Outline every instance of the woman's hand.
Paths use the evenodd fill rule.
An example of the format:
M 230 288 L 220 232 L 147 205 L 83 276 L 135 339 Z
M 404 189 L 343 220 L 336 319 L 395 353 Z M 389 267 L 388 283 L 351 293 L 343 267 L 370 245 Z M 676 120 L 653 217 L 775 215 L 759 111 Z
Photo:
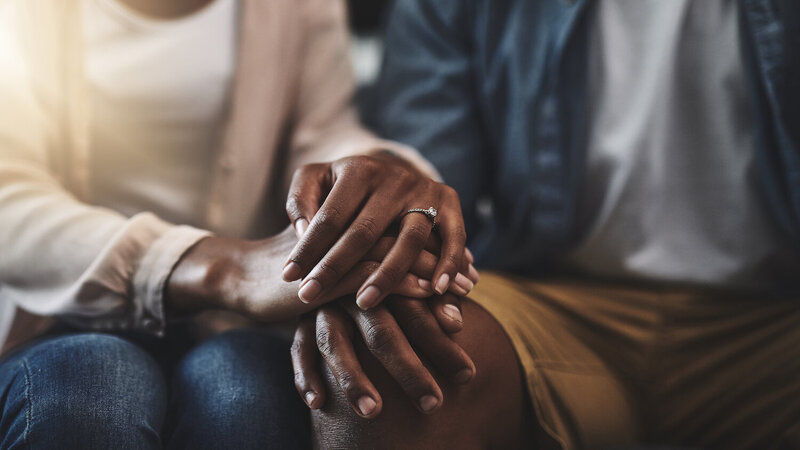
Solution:
M 378 268 L 357 290 L 357 303 L 363 310 L 375 306 L 387 295 L 395 291 L 424 247 L 434 226 L 433 219 L 422 213 L 407 213 L 409 209 L 433 207 L 437 212 L 435 220 L 442 243 L 437 265 L 430 278 L 431 287 L 437 294 L 444 294 L 456 280 L 459 269 L 465 269 L 465 230 L 458 196 L 452 188 L 432 180 L 406 161 L 389 154 L 371 156 L 356 156 L 341 159 L 332 163 L 306 165 L 295 173 L 287 202 L 287 211 L 301 239 L 292 252 L 283 270 L 283 280 L 288 281 L 303 279 L 298 296 L 305 302 L 317 304 L 355 266 L 393 223 L 401 222 L 396 242 Z
M 366 375 L 356 355 L 353 341 L 358 333 L 370 351 L 401 386 L 417 409 L 424 413 L 431 413 L 440 407 L 444 401 L 441 389 L 430 372 L 421 361 L 418 353 L 432 363 L 442 376 L 458 385 L 469 382 L 475 375 L 475 365 L 466 353 L 448 336 L 461 330 L 463 323 L 457 297 L 449 294 L 426 300 L 391 297 L 381 306 L 365 311 L 358 309 L 351 297 L 326 305 L 304 317 L 297 329 L 292 347 L 292 360 L 294 368 L 296 388 L 310 408 L 319 409 L 325 404 L 326 392 L 318 364 L 321 355 L 355 412 L 365 418 L 377 417 L 382 407 L 381 396 Z

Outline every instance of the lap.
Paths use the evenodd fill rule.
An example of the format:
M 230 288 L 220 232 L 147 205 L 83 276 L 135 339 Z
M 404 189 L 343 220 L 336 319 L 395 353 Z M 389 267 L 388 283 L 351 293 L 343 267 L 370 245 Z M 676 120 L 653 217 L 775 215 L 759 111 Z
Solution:
M 335 382 L 328 376 L 330 397 L 324 409 L 313 416 L 317 445 L 328 448 L 405 448 L 449 446 L 456 448 L 504 447 L 503 435 L 516 438 L 516 429 L 529 427 L 540 432 L 534 441 L 569 448 L 615 447 L 649 442 L 717 448 L 748 448 L 784 445 L 792 448 L 800 446 L 800 304 L 795 300 L 681 290 L 658 290 L 613 286 L 598 283 L 540 282 L 485 272 L 470 296 L 478 304 L 464 303 L 464 330 L 454 337 L 474 360 L 478 369 L 476 381 L 458 389 L 443 383 L 445 399 L 442 409 L 431 417 L 418 413 L 395 383 L 361 344 L 358 350 L 365 369 L 384 398 L 384 411 L 375 421 L 362 420 L 351 411 Z M 533 413 L 524 410 L 529 399 Z
M 123 339 L 105 334 L 87 333 L 44 338 L 12 353 L 0 362 L 0 448 L 17 448 L 24 445 L 35 448 L 158 448 L 160 444 L 157 427 L 163 419 L 165 411 L 166 386 L 160 370 L 154 359 L 139 347 Z
M 46 337 L 10 353 L 0 361 L 0 448 L 13 448 L 24 443 L 39 448 L 49 448 L 42 439 L 59 448 L 161 448 L 164 442 L 171 448 L 213 448 L 223 441 L 238 448 L 263 448 L 274 444 L 284 448 L 306 448 L 310 446 L 307 410 L 294 391 L 287 341 L 258 330 L 239 330 L 218 335 L 198 344 L 186 344 L 186 337 L 175 335 L 162 340 L 135 336 L 123 337 L 100 333 L 74 333 Z M 125 435 L 131 439 L 127 446 Z
M 179 361 L 172 378 L 172 396 L 165 434 L 170 442 L 169 448 L 213 448 L 223 441 L 229 448 L 310 448 L 308 413 L 305 405 L 296 394 L 289 354 L 289 342 L 259 330 L 248 329 L 228 332 L 212 338 L 193 348 Z
M 565 448 L 597 447 L 643 442 L 654 442 L 717 448 L 747 448 L 776 445 L 800 426 L 800 315 L 800 303 L 796 299 L 681 289 L 654 289 L 572 281 L 541 282 L 486 273 L 472 295 L 497 318 L 510 335 L 525 370 L 530 394 L 542 424 L 562 441 Z

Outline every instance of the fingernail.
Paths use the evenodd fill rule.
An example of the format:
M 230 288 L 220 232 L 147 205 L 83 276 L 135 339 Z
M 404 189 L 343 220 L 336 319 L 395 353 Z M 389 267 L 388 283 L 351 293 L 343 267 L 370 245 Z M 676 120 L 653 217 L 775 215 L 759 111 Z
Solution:
M 465 256 L 466 256 L 469 263 L 472 264 L 474 263 L 474 256 L 468 248 L 465 248 Z
M 380 296 L 380 290 L 376 287 L 374 285 L 370 285 L 357 297 L 356 302 L 359 307 L 363 310 L 369 309 L 371 307 L 377 302 Z
M 450 279 L 449 275 L 445 273 L 441 275 L 435 286 L 435 290 L 439 295 L 443 295 L 447 290 L 449 285 Z
M 420 278 L 419 277 L 418 282 L 419 286 L 424 290 L 429 291 L 433 290 L 432 289 L 432 285 L 430 281 Z
M 435 396 L 431 395 L 426 395 L 420 398 L 420 406 L 423 411 L 427 413 L 430 412 L 438 406 L 439 400 Z
M 320 294 L 322 290 L 322 286 L 317 279 L 311 279 L 303 285 L 300 289 L 298 293 L 299 297 L 303 302 L 308 303 L 312 302 Z
M 314 401 L 317 397 L 316 393 L 312 391 L 308 391 L 305 395 L 305 400 L 308 406 L 311 407 Z
M 461 273 L 457 273 L 454 282 L 459 286 L 468 292 L 474 287 L 474 283 L 468 278 Z
M 375 409 L 377 405 L 375 400 L 368 396 L 363 396 L 358 399 L 357 404 L 359 410 L 363 416 L 369 416 Z
M 309 222 L 304 218 L 299 218 L 295 223 L 295 228 L 299 239 L 303 236 L 309 225 Z
M 468 270 L 468 276 L 473 283 L 477 283 L 479 281 L 480 277 L 479 273 L 475 267 L 471 264 L 470 263 Z
M 300 266 L 296 263 L 291 260 L 284 268 L 282 272 L 282 276 L 283 280 L 289 282 L 294 281 L 300 278 L 302 274 L 302 270 Z
M 462 370 L 457 373 L 454 379 L 456 383 L 461 384 L 463 384 L 471 380 L 473 376 L 473 372 L 471 368 L 467 368 Z
M 449 317 L 456 322 L 463 323 L 463 318 L 461 313 L 459 309 L 455 305 L 449 304 L 445 304 L 443 307 L 443 313 Z

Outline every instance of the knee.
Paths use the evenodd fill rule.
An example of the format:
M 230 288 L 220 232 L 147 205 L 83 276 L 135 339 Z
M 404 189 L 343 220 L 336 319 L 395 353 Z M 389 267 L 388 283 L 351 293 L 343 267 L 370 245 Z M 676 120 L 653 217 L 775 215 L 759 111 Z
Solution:
M 171 438 L 182 445 L 224 438 L 229 444 L 238 439 L 246 440 L 238 448 L 248 448 L 256 442 L 267 441 L 266 445 L 276 445 L 275 441 L 290 435 L 290 439 L 308 442 L 308 415 L 304 405 L 294 390 L 288 342 L 254 330 L 237 330 L 214 337 L 195 348 L 180 362 L 172 380 L 175 404 Z
M 207 413 L 214 414 L 214 410 L 224 411 L 227 416 L 246 414 L 254 407 L 263 405 L 263 401 L 282 391 L 285 386 L 291 387 L 291 371 L 287 343 L 263 333 L 238 330 L 225 333 L 210 339 L 189 352 L 179 364 L 173 382 L 178 393 Z
M 325 370 L 328 395 L 325 407 L 312 415 L 313 438 L 319 448 L 433 448 L 444 447 L 467 448 L 504 448 L 525 447 L 520 444 L 527 412 L 526 397 L 515 352 L 500 325 L 484 310 L 472 302 L 463 302 L 464 330 L 454 336 L 454 340 L 469 354 L 476 366 L 476 377 L 468 385 L 456 386 L 436 375 L 435 370 L 431 369 L 444 394 L 444 401 L 440 410 L 431 415 L 419 414 L 399 385 L 369 352 L 363 342 L 355 342 L 357 356 L 367 374 L 383 398 L 383 409 L 380 416 L 371 420 L 362 419 L 354 413 L 330 372 Z
M 34 441 L 41 440 L 35 447 L 70 446 L 68 440 L 74 438 L 81 446 L 93 448 L 118 444 L 117 439 L 136 436 L 133 441 L 143 446 L 143 442 L 157 443 L 159 430 L 164 417 L 166 389 L 160 369 L 153 359 L 136 345 L 117 337 L 101 334 L 77 334 L 47 340 L 24 351 L 24 356 L 14 360 L 15 383 L 22 388 L 26 420 L 33 429 L 26 431 Z M 51 442 L 51 436 L 63 436 L 68 441 Z

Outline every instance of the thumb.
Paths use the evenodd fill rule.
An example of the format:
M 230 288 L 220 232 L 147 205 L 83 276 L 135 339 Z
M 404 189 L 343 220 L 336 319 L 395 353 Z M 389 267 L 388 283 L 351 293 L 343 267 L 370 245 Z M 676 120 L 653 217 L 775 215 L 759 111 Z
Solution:
M 286 212 L 293 225 L 298 238 L 302 237 L 311 221 L 318 210 L 331 186 L 330 164 L 309 164 L 298 169 L 293 175 L 286 203 Z

